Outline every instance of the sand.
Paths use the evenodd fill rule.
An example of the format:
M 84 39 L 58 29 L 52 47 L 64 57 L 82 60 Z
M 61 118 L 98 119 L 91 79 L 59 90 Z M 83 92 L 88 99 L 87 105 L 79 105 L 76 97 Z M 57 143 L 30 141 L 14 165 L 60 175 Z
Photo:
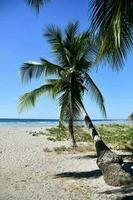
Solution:
M 32 136 L 33 135 L 28 133 L 31 131 L 38 131 L 42 130 L 46 132 L 45 128 L 37 127 L 0 127 L 0 200 L 82 200 L 104 200 L 133 199 L 133 185 L 122 187 L 114 187 L 106 185 L 100 172 L 96 164 L 96 159 L 95 152 L 78 153 L 74 152 L 65 153 L 57 154 L 56 152 L 52 151 L 54 147 L 59 147 L 63 145 L 70 146 L 71 144 L 69 141 L 65 142 L 56 142 L 48 141 L 46 135 Z M 53 152 L 44 152 L 47 148 Z

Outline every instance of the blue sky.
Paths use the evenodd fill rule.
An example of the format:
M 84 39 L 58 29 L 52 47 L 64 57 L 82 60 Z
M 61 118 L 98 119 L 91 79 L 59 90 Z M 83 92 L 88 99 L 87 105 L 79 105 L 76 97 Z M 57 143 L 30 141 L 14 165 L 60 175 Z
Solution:
M 47 96 L 43 96 L 37 103 L 35 108 L 28 110 L 21 114 L 18 114 L 17 107 L 18 99 L 20 95 L 37 87 L 44 81 L 42 80 L 36 81 L 36 80 L 26 85 L 22 84 L 19 77 L 19 68 L 23 62 L 31 60 L 39 61 L 40 56 L 51 60 L 50 48 L 43 36 L 43 32 L 46 25 L 51 24 L 56 24 L 63 28 L 69 22 L 73 20 L 79 20 L 80 24 L 80 30 L 85 30 L 88 26 L 89 23 L 88 18 L 88 0 L 70 0 L 72 1 L 64 0 L 54 0 L 42 9 L 39 15 L 32 9 L 26 6 L 24 0 L 12 0 L 12 4 L 7 0 L 1 0 L 0 5 L 0 25 L 1 29 L 0 34 L 0 91 L 0 118 L 58 118 L 59 110 L 57 103 Z M 125 63 L 124 69 L 118 72 L 113 72 L 108 64 L 107 66 L 100 67 L 98 73 L 94 67 L 91 76 L 103 94 L 108 118 L 126 118 L 133 110 L 133 80 L 132 76 L 133 72 L 132 60 L 132 54 L 131 52 Z M 84 99 L 87 111 L 93 119 L 102 118 L 102 116 L 96 104 L 92 101 L 88 95 Z

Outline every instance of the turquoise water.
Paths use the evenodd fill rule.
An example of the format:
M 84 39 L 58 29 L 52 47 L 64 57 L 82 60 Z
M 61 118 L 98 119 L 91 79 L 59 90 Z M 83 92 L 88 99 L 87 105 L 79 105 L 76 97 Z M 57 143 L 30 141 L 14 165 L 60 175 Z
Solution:
M 59 124 L 59 120 L 57 119 L 15 119 L 1 118 L 0 121 L 0 126 L 42 126 L 44 127 L 55 126 Z M 129 120 L 123 119 L 110 119 L 106 120 L 96 119 L 97 120 L 92 120 L 94 124 L 133 124 L 133 122 Z M 77 123 L 76 124 L 82 125 L 83 123 L 84 125 L 84 121 L 80 120 L 75 122 Z

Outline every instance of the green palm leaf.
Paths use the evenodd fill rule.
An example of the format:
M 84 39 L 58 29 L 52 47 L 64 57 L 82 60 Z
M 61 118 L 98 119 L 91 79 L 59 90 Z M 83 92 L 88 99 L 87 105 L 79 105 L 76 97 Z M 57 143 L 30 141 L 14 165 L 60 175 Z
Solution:
M 37 99 L 42 95 L 47 93 L 51 95 L 52 96 L 53 96 L 53 92 L 54 84 L 49 84 L 51 83 L 47 84 L 46 84 L 30 92 L 26 93 L 20 97 L 19 102 L 18 109 L 20 113 L 25 110 L 25 109 L 30 107 L 34 107 Z
M 133 1 L 131 0 L 91 0 L 92 7 L 91 24 L 92 29 L 94 34 L 100 39 L 102 45 L 101 46 L 100 57 L 101 59 L 102 55 L 107 55 L 108 61 L 113 64 L 114 68 L 116 64 L 116 67 L 123 65 L 124 62 L 128 52 L 130 51 L 133 45 Z
M 88 88 L 88 92 L 94 100 L 95 100 L 99 107 L 104 117 L 108 116 L 106 114 L 106 110 L 104 104 L 104 99 L 100 91 L 94 82 L 89 75 L 89 74 L 86 73 L 85 76 L 86 84 L 86 88 Z
M 51 46 L 52 50 L 52 52 L 57 59 L 58 63 L 63 66 L 65 66 L 67 62 L 67 58 L 66 51 L 64 44 L 64 41 L 62 37 L 62 33 L 59 27 L 58 26 L 50 25 L 52 26 L 48 26 L 46 29 L 44 33 L 44 37 L 48 38 L 47 39 L 47 40 Z
M 41 57 L 41 62 L 42 64 L 45 68 L 45 76 L 50 75 L 60 75 L 62 71 L 63 72 L 64 71 L 63 67 L 60 66 L 52 63 L 42 58 Z
M 74 22 L 69 23 L 65 29 L 65 31 L 66 41 L 70 43 L 68 44 L 72 44 L 76 38 L 74 37 L 78 34 L 79 24 L 77 20 L 76 22 L 72 23 Z
M 26 82 L 32 79 L 33 78 L 40 78 L 42 74 L 43 76 L 45 72 L 45 70 L 44 66 L 40 63 L 34 62 L 27 62 L 23 64 L 20 70 L 20 76 L 22 81 L 25 82 Z
M 41 7 L 46 3 L 50 1 L 48 0 L 26 0 L 26 1 L 28 5 L 34 7 L 39 13 L 40 7 Z
M 45 76 L 53 74 L 52 75 L 56 74 L 54 75 L 58 75 L 63 71 L 65 70 L 63 68 L 48 61 L 42 58 L 41 57 L 41 61 L 40 63 L 32 62 L 28 62 L 23 64 L 21 68 L 20 73 L 21 80 L 26 82 L 32 79 L 32 78 L 36 78 L 37 79 L 41 77 L 42 75 L 44 76 L 45 74 Z

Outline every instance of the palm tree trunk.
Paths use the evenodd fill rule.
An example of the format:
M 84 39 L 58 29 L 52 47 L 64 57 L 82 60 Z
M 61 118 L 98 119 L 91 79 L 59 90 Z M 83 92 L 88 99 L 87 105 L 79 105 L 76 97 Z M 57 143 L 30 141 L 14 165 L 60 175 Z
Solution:
M 73 145 L 73 147 L 77 147 L 77 146 L 74 134 L 73 125 L 73 119 L 69 119 L 69 131 L 72 139 Z
M 132 183 L 133 183 L 133 180 L 130 174 L 129 174 L 123 170 L 122 165 L 123 162 L 122 157 L 111 151 L 102 140 L 98 134 L 90 118 L 87 113 L 84 114 L 86 114 L 84 119 L 85 121 L 85 123 L 93 140 L 94 141 L 97 154 L 97 164 L 100 169 L 101 170 L 105 181 L 108 185 L 117 186 L 126 185 Z

